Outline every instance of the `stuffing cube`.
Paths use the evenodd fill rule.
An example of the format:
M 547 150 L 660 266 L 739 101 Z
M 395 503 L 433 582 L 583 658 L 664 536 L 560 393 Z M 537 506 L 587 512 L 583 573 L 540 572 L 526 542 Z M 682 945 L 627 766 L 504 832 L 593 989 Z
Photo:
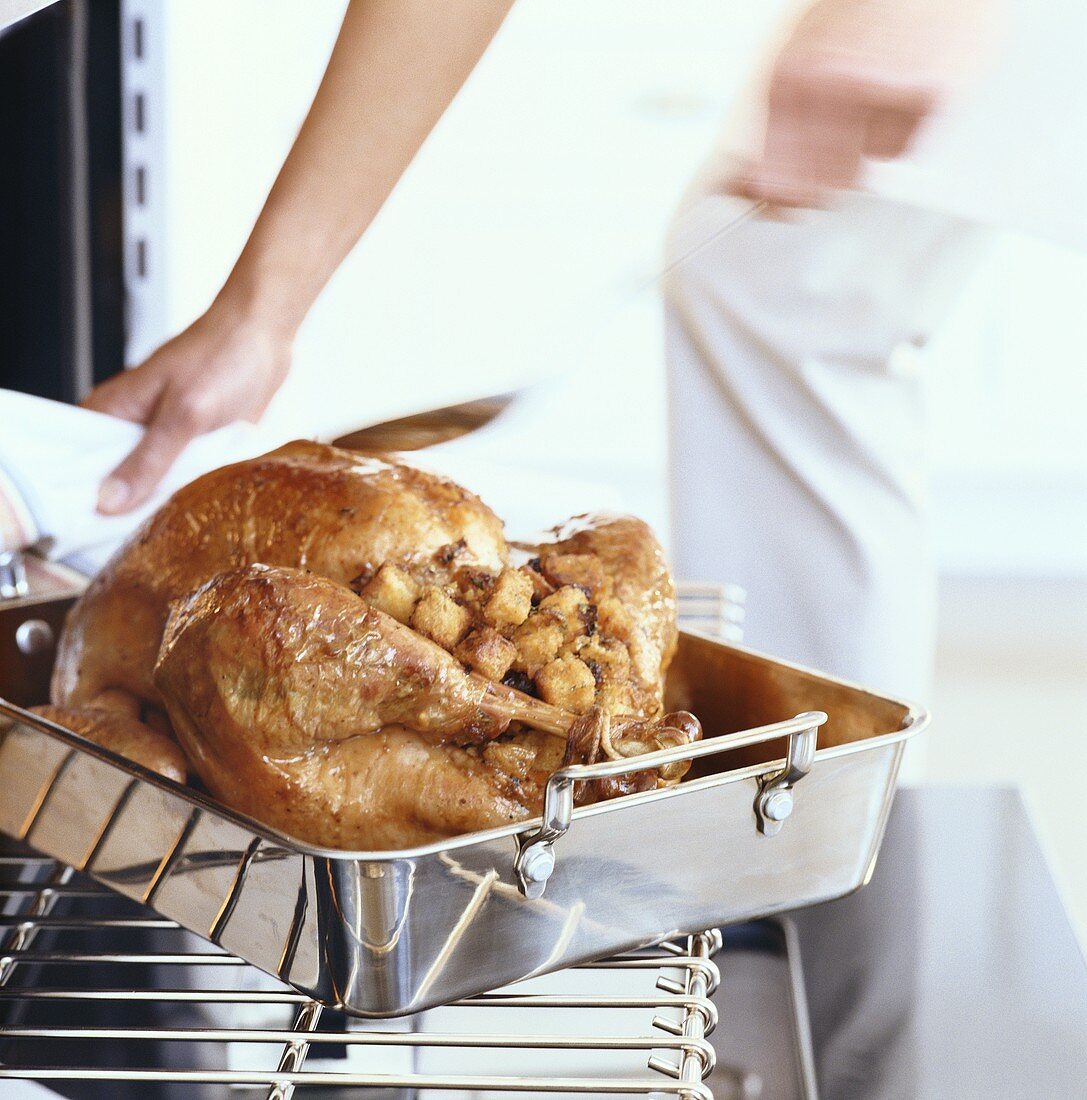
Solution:
M 387 561 L 361 590 L 360 595 L 373 607 L 406 624 L 410 622 L 414 608 L 420 594 L 420 588 L 417 582 L 402 568 Z
M 541 699 L 551 704 L 579 714 L 586 712 L 593 704 L 596 694 L 596 683 L 593 673 L 585 663 L 576 657 L 567 656 L 555 659 L 541 669 L 535 678 Z
M 615 640 L 605 640 L 598 636 L 577 640 L 573 644 L 576 654 L 593 672 L 599 686 L 626 682 L 629 678 L 631 669 L 630 656 L 625 646 Z
M 596 703 L 613 713 L 637 711 L 637 707 L 631 675 L 631 658 L 626 646 L 613 639 L 605 639 L 597 635 L 576 642 L 578 656 L 594 676 L 597 687 Z
M 469 633 L 458 646 L 455 652 L 456 657 L 480 675 L 494 681 L 501 681 L 512 665 L 517 655 L 517 649 L 513 642 L 504 637 L 491 627 L 483 627 Z
M 541 568 L 546 577 L 557 587 L 573 585 L 583 588 L 592 598 L 602 594 L 607 578 L 602 564 L 599 558 L 591 554 L 568 554 L 552 553 L 541 557 Z
M 520 626 L 527 619 L 532 608 L 533 586 L 531 580 L 520 571 L 515 569 L 505 569 L 499 576 L 484 607 L 484 617 L 489 624 L 499 630 L 507 629 Z
M 564 632 L 564 641 L 568 642 L 573 639 L 591 632 L 589 624 L 595 624 L 595 609 L 589 602 L 583 590 L 577 587 L 568 585 L 542 600 L 539 606 L 540 612 L 550 612 L 562 621 Z
M 601 601 L 597 607 L 599 631 L 605 636 L 625 641 L 631 639 L 635 631 L 635 621 L 626 607 L 618 598 L 610 597 Z
M 545 577 L 541 571 L 539 558 L 533 558 L 525 565 L 521 566 L 517 571 L 528 578 L 533 587 L 533 602 L 537 603 L 555 591 L 556 586 Z
M 518 655 L 514 663 L 515 668 L 526 673 L 529 677 L 534 678 L 541 668 L 555 659 L 564 641 L 564 631 L 562 623 L 554 616 L 547 613 L 536 613 L 519 627 L 513 634 L 513 639 Z
M 471 616 L 468 610 L 461 606 L 440 587 L 432 586 L 425 590 L 414 608 L 410 622 L 410 626 L 451 652 L 470 629 Z
M 626 677 L 630 674 L 630 655 L 625 645 L 613 639 L 608 639 L 597 636 L 589 639 L 587 643 L 578 654 L 584 659 L 596 660 L 610 675 Z

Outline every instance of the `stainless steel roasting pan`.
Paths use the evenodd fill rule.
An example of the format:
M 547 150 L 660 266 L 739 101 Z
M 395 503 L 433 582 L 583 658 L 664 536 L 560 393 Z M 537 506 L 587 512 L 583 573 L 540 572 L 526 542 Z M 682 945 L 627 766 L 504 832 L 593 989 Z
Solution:
M 542 973 L 717 925 L 756 917 L 847 894 L 869 878 L 883 834 L 905 741 L 925 725 L 928 717 L 915 707 L 704 635 L 685 632 L 669 677 L 670 705 L 698 713 L 708 736 L 701 742 L 628 761 L 569 767 L 551 777 L 543 820 L 463 836 L 411 850 L 369 853 L 322 850 L 293 840 L 94 745 L 78 736 L 0 700 L 0 715 L 14 723 L 0 738 L 0 830 L 94 877 L 328 1005 L 365 1017 L 404 1015 Z M 572 809 L 573 782 L 679 756 L 695 757 L 691 776 L 679 786 Z

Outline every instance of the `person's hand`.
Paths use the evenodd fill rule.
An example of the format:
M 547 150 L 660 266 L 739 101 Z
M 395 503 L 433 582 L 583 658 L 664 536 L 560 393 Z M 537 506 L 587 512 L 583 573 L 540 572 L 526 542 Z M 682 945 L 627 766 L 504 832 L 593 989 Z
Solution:
M 805 11 L 778 55 L 770 75 L 765 133 L 761 155 L 739 168 L 727 185 L 730 192 L 775 206 L 810 207 L 825 205 L 830 192 L 859 184 L 865 157 L 892 159 L 904 154 L 925 119 L 974 73 L 991 48 L 997 27 L 996 0 L 819 0 Z
M 102 483 L 97 508 L 104 514 L 119 514 L 137 507 L 149 497 L 184 447 L 196 436 L 241 419 L 257 421 L 289 372 L 291 339 L 270 328 L 213 307 L 187 329 L 163 345 L 141 365 L 117 375 L 96 387 L 82 403 L 85 407 L 143 424 L 148 428 L 138 445 Z

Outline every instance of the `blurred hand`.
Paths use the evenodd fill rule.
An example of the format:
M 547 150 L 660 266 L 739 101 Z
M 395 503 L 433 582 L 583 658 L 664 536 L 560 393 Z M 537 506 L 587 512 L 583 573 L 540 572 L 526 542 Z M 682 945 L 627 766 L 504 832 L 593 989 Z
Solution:
M 891 159 L 903 155 L 924 120 L 953 92 L 971 77 L 990 49 L 996 28 L 996 0 L 819 0 L 806 10 L 776 59 L 770 77 L 763 154 L 740 169 L 728 183 L 730 192 L 777 206 L 808 207 L 824 205 L 831 190 L 853 187 L 860 181 L 865 157 Z
M 214 306 L 187 329 L 163 345 L 141 365 L 117 375 L 96 387 L 82 403 L 85 407 L 146 425 L 147 429 L 139 444 L 102 483 L 97 506 L 102 514 L 117 514 L 133 510 L 149 497 L 185 446 L 195 437 L 240 419 L 257 421 L 289 372 L 291 343 L 288 337 Z

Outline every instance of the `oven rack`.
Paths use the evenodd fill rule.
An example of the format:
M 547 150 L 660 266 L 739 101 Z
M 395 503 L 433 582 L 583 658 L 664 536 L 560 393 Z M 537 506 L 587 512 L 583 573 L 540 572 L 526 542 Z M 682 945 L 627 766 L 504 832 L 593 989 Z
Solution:
M 680 623 L 684 629 L 702 631 L 732 643 L 742 643 L 744 631 L 746 592 L 742 586 L 734 583 L 682 581 L 676 582 L 677 611 Z
M 738 1069 L 717 1065 L 708 1037 L 718 1019 L 711 997 L 720 979 L 712 957 L 722 942 L 718 931 L 708 931 L 467 1000 L 455 1006 L 483 1019 L 471 1030 L 429 1030 L 430 1013 L 404 1021 L 357 1021 L 324 1007 L 57 862 L 17 848 L 0 857 L 0 1079 L 111 1084 L 118 1096 L 123 1084 L 143 1098 L 154 1083 L 191 1086 L 203 1097 L 238 1090 L 262 1092 L 271 1100 L 289 1100 L 296 1090 L 349 1088 L 371 1097 L 542 1095 L 641 1096 L 712 1100 L 711 1072 L 718 1100 L 758 1095 L 758 1080 Z M 599 992 L 618 971 L 648 987 L 633 993 Z M 420 1062 L 459 1052 L 461 1066 L 430 1071 Z M 362 1063 L 377 1056 L 399 1058 L 406 1068 L 373 1070 Z M 486 1058 L 502 1060 L 503 1072 L 481 1072 L 475 1067 Z M 504 1030 L 516 1018 L 530 1022 L 515 1033 Z

